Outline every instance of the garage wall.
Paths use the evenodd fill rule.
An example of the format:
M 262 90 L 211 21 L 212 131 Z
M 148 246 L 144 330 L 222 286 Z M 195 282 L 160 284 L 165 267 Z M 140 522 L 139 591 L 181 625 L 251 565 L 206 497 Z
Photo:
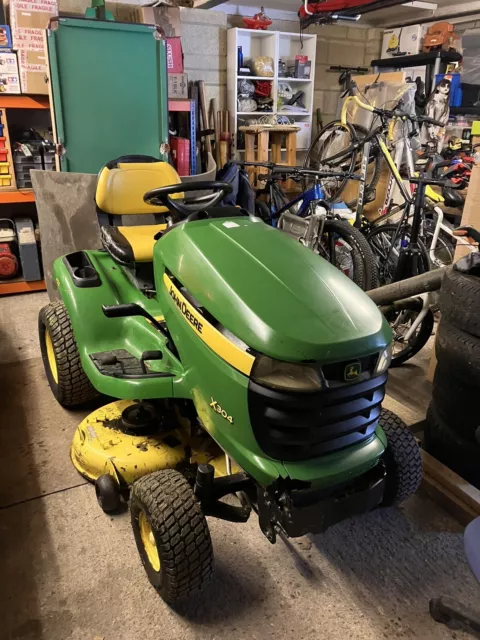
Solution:
M 226 87 L 227 17 L 225 13 L 209 10 L 180 8 L 180 14 L 182 45 L 184 56 L 184 67 L 190 81 L 204 80 L 206 84 L 207 104 L 211 98 L 216 98 L 220 109 L 226 109 Z

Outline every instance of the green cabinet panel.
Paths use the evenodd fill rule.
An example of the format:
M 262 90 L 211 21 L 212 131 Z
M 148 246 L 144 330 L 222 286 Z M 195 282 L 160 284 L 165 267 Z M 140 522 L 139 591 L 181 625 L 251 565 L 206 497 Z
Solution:
M 98 21 L 78 18 L 58 18 L 51 22 L 47 35 L 49 65 L 54 117 L 57 143 L 63 145 L 65 152 L 61 159 L 61 171 L 97 173 L 106 162 L 121 155 L 142 154 L 166 159 L 164 146 L 168 141 L 168 117 L 166 43 L 155 26 Z

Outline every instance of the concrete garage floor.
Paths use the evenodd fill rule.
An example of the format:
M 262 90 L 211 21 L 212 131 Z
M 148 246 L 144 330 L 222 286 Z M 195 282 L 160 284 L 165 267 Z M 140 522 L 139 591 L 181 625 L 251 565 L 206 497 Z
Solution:
M 426 497 L 415 496 L 399 509 L 380 510 L 333 527 L 324 534 L 270 545 L 260 532 L 254 517 L 246 526 L 210 520 L 216 559 L 216 576 L 207 591 L 176 611 L 167 607 L 150 586 L 139 561 L 127 514 L 111 518 L 100 512 L 92 488 L 75 471 L 68 457 L 72 433 L 84 413 L 64 411 L 53 399 L 44 376 L 36 334 L 37 310 L 47 302 L 46 293 L 0 298 L 0 378 L 3 406 L 0 434 L 0 639 L 5 640 L 174 640 L 289 638 L 343 640 L 398 638 L 467 638 L 462 632 L 453 632 L 433 622 L 428 615 L 428 598 L 442 594 L 451 595 L 470 604 L 478 602 L 479 591 L 464 558 L 461 527 Z M 392 373 L 386 406 L 400 412 L 410 423 L 421 417 L 429 391 L 422 372 L 426 359 L 423 355 L 416 363 Z

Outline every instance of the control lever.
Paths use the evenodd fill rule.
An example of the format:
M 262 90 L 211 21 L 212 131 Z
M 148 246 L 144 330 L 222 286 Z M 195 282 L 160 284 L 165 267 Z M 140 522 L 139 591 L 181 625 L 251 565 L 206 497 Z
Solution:
M 102 311 L 107 318 L 114 318 L 140 316 L 147 318 L 156 329 L 161 332 L 167 340 L 170 340 L 170 336 L 163 326 L 147 311 L 142 307 L 135 303 L 125 303 L 127 304 L 111 305 L 102 305 Z

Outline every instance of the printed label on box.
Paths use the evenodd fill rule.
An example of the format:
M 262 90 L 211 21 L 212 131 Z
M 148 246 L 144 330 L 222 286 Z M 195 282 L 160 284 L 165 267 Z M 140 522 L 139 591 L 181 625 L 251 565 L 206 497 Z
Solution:
M 0 72 L 0 96 L 2 93 L 7 94 L 17 94 L 21 93 L 20 88 L 19 74 L 14 74 L 10 75 L 8 74 L 4 74 Z
M 17 59 L 15 54 L 9 53 L 0 53 L 0 74 L 12 74 L 18 76 L 18 72 Z
M 58 14 L 58 3 L 54 0 L 24 1 L 10 0 L 10 21 L 13 44 L 14 48 L 25 49 L 43 50 L 44 46 L 43 44 L 44 32 L 47 29 L 50 19 Z

